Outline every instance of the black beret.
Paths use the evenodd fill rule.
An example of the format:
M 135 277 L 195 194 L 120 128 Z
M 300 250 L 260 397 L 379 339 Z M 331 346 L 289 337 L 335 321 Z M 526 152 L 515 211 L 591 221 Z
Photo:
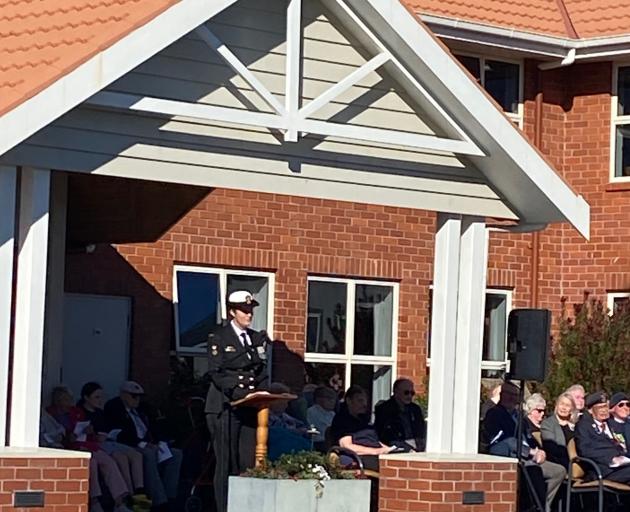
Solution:
M 612 395 L 610 401 L 610 408 L 614 407 L 623 401 L 629 401 L 629 399 L 626 393 L 622 392 L 617 392 Z
M 587 396 L 585 400 L 585 404 L 587 408 L 591 408 L 595 405 L 600 404 L 607 403 L 607 399 L 606 394 L 602 391 L 597 391 L 599 392 L 592 393 Z

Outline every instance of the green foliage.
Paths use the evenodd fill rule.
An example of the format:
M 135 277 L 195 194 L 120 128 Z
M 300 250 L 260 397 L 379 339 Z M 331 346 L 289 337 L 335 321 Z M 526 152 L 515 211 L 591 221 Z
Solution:
M 247 470 L 242 476 L 248 477 L 268 479 L 290 479 L 299 480 L 303 479 L 314 480 L 343 479 L 350 479 L 354 478 L 353 472 L 343 471 L 338 461 L 318 452 L 310 451 L 300 451 L 300 452 L 289 454 L 284 454 L 274 462 L 265 460 L 260 467 Z
M 591 299 L 585 293 L 584 302 L 573 306 L 573 317 L 569 316 L 565 299 L 563 299 L 562 314 L 559 325 L 559 340 L 553 347 L 549 374 L 544 384 L 547 398 L 551 402 L 570 385 L 578 383 L 584 386 L 586 393 L 603 390 L 609 393 L 620 391 L 630 391 L 630 373 L 625 370 L 625 363 L 630 355 L 630 308 L 619 308 L 612 317 L 603 303 L 599 300 Z

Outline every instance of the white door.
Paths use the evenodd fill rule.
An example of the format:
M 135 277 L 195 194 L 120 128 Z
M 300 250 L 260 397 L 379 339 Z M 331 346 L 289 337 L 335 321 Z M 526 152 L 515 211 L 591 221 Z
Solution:
M 63 358 L 61 376 L 62 382 L 70 388 L 78 401 L 81 388 L 86 382 L 95 381 L 101 384 L 108 398 L 116 396 L 121 383 L 128 378 L 129 356 L 129 337 L 131 302 L 129 297 L 77 294 L 65 294 L 64 309 L 64 319 Z

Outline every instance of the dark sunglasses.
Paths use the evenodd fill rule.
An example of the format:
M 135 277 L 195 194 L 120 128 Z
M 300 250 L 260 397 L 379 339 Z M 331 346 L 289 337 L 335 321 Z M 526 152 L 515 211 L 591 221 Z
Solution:
M 537 411 L 535 412 L 544 413 L 545 411 L 546 410 L 542 408 L 538 408 L 533 410 Z
M 135 399 L 139 399 L 142 395 L 141 394 L 133 393 L 129 393 L 130 396 Z
M 406 390 L 402 393 L 406 396 L 411 396 L 415 395 L 415 390 Z
M 619 407 L 629 408 L 630 407 L 630 403 L 628 402 L 620 402 L 616 405 Z

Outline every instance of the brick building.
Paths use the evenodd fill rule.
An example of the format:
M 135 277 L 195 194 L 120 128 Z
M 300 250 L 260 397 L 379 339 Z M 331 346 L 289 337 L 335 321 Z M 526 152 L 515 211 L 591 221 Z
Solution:
M 500 472 L 515 473 L 511 463 L 474 459 L 479 376 L 497 376 L 505 369 L 505 326 L 509 308 L 533 305 L 558 312 L 562 295 L 579 302 L 585 288 L 614 302 L 630 289 L 622 219 L 630 150 L 625 146 L 624 107 L 627 68 L 623 67 L 623 25 L 602 21 L 579 2 L 542 2 L 536 16 L 522 16 L 516 4 L 499 10 L 493 0 L 481 11 L 451 2 L 409 1 L 406 10 L 394 1 L 325 2 L 321 12 L 310 3 L 303 16 L 304 37 L 303 89 L 289 82 L 291 44 L 277 35 L 286 14 L 270 0 L 263 6 L 242 2 L 217 2 L 212 13 L 182 2 L 156 2 L 144 11 L 132 2 L 119 2 L 120 15 L 105 18 L 79 10 L 51 49 L 75 40 L 78 50 L 39 56 L 33 41 L 8 40 L 7 53 L 30 43 L 32 58 L 12 63 L 2 80 L 3 181 L 11 202 L 18 196 L 18 220 L 37 225 L 39 203 L 24 201 L 49 186 L 50 217 L 45 231 L 29 230 L 35 241 L 17 261 L 16 285 L 3 273 L 9 293 L 0 297 L 0 333 L 5 361 L 0 397 L 13 396 L 6 417 L 9 446 L 32 446 L 35 430 L 22 428 L 38 414 L 39 405 L 19 401 L 63 381 L 76 390 L 86 379 L 102 380 L 110 394 L 127 375 L 142 382 L 156 401 L 166 392 L 172 355 L 187 358 L 200 373 L 204 370 L 205 337 L 225 316 L 225 296 L 230 289 L 250 287 L 261 303 L 255 327 L 267 329 L 276 341 L 272 353 L 274 377 L 300 389 L 306 379 L 363 384 L 375 401 L 388 395 L 394 377 L 408 375 L 425 390 L 431 365 L 432 449 L 438 453 L 465 452 L 465 458 L 385 462 L 381 510 L 461 504 L 461 491 L 484 489 L 492 511 L 510 509 L 515 483 Z M 21 484 L 10 484 L 3 492 L 42 487 L 18 466 L 36 466 L 30 457 L 2 462 Z M 298 128 L 274 115 L 296 107 L 297 96 L 303 100 L 310 115 Z M 454 395 L 463 392 L 472 406 L 458 418 L 472 428 L 461 434 L 454 429 Z M 461 68 L 412 17 L 412 10 L 461 62 Z M 84 461 L 72 461 L 78 491 L 85 492 Z M 22 167 L 55 171 L 24 171 L 22 190 L 9 177 Z M 100 58 L 88 78 L 71 72 Z M 426 470 L 431 488 L 412 487 Z M 16 1 L 12 21 L 30 15 Z M 200 57 L 199 48 L 209 46 L 220 56 Z M 140 56 L 143 37 L 155 46 Z M 58 467 L 65 467 L 60 454 L 48 454 Z M 197 24 L 209 19 L 193 37 L 186 34 Z M 268 27 L 251 41 L 258 22 Z M 528 144 L 505 119 L 526 133 Z M 57 497 L 70 507 L 75 498 Z M 212 74 L 193 67 L 210 66 Z M 617 20 L 630 15 L 615 11 Z

